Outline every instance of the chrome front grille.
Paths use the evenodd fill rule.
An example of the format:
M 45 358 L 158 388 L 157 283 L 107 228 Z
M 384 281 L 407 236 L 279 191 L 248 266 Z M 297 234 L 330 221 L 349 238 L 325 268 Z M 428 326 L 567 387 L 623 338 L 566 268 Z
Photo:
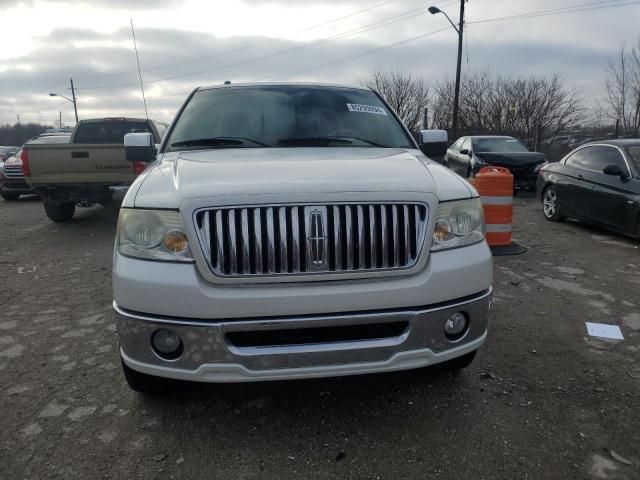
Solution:
M 5 165 L 4 168 L 4 175 L 9 178 L 24 178 L 24 176 L 21 169 L 21 166 L 17 165 L 11 165 L 9 166 Z
M 203 252 L 214 274 L 223 277 L 341 273 L 403 269 L 412 267 L 417 262 L 424 240 L 428 216 L 426 205 L 417 203 L 368 203 L 361 204 L 247 206 L 241 207 L 201 209 L 195 213 L 196 228 Z

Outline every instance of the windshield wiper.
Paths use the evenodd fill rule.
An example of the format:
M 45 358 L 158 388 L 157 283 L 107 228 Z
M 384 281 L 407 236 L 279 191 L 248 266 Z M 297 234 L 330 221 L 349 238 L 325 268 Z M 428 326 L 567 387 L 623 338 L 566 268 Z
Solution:
M 248 138 L 240 137 L 212 137 L 210 138 L 194 139 L 181 141 L 173 143 L 169 146 L 174 147 L 187 147 L 210 146 L 233 146 L 242 145 L 246 142 L 250 142 L 263 147 L 268 147 L 272 146 L 266 143 Z
M 370 145 L 378 147 L 386 148 L 384 145 L 377 143 L 367 139 L 357 137 L 349 136 L 334 136 L 336 137 L 331 137 L 329 138 L 346 139 L 352 139 L 370 144 Z
M 281 139 L 276 142 L 280 145 L 301 146 L 328 146 L 332 144 L 338 144 L 349 145 L 353 143 L 349 140 L 344 139 L 336 137 L 302 137 L 298 138 L 291 138 Z

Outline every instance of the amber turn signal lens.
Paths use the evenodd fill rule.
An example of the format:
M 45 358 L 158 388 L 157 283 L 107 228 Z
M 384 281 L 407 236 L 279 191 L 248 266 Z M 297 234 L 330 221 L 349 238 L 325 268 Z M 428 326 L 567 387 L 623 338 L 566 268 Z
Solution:
M 188 247 L 188 240 L 186 236 L 183 232 L 177 230 L 173 230 L 166 233 L 163 238 L 163 245 L 166 250 L 172 253 L 182 253 L 186 251 Z

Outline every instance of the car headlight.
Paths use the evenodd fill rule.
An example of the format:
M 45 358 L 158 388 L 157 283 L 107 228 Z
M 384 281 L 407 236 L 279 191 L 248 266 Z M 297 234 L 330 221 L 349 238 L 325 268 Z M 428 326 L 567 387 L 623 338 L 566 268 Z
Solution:
M 440 203 L 436 212 L 436 217 L 431 251 L 438 251 L 467 246 L 476 243 L 481 242 L 484 238 L 484 221 L 482 205 L 479 198 L 462 200 Z
M 122 208 L 119 215 L 116 239 L 117 252 L 127 256 L 151 260 L 183 262 L 192 262 L 193 258 L 187 237 L 185 233 L 180 215 L 178 211 L 132 209 Z

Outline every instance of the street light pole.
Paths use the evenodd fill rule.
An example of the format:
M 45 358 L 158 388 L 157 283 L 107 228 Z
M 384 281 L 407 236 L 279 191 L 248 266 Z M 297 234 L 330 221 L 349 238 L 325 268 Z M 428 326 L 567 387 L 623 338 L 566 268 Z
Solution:
M 71 77 L 70 82 L 71 86 L 72 98 L 67 97 L 64 95 L 57 93 L 52 93 L 54 92 L 49 93 L 49 96 L 53 96 L 51 97 L 57 96 L 61 97 L 72 103 L 73 103 L 76 122 L 77 123 L 78 123 L 77 102 L 75 94 L 75 90 L 73 82 L 73 80 Z
M 454 94 L 453 116 L 452 133 L 452 138 L 457 139 L 459 104 L 459 97 L 462 53 L 464 22 L 464 9 L 466 0 L 460 0 L 460 8 L 459 23 L 457 27 L 456 26 L 445 12 L 434 6 L 429 7 L 428 11 L 432 14 L 442 13 L 451 24 L 458 34 L 458 48 L 456 74 L 456 78 Z
M 78 123 L 78 119 L 77 106 L 75 92 L 74 86 L 72 77 L 70 79 L 71 88 L 75 117 L 76 123 Z M 458 71 L 460 67 L 460 58 L 458 61 Z M 461 51 L 462 50 L 459 50 L 459 56 Z
M 460 81 L 461 73 L 461 65 L 463 41 L 464 15 L 465 0 L 460 0 L 460 11 L 458 33 L 458 47 L 457 58 L 456 79 L 454 95 L 453 121 L 452 130 L 452 138 L 457 139 L 459 104 Z

